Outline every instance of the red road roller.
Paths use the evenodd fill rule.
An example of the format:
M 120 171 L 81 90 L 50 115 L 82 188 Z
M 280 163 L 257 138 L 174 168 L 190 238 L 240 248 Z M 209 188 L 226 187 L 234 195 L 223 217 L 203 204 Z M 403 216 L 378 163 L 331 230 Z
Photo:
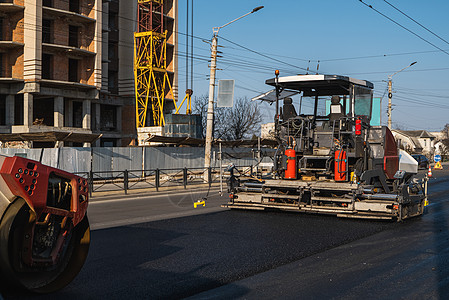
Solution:
M 88 181 L 83 178 L 61 170 L 44 165 L 36 161 L 16 156 L 10 157 L 0 156 L 0 285 L 20 288 L 39 293 L 49 293 L 62 288 L 71 282 L 80 271 L 87 257 L 90 241 L 90 229 L 86 213 L 88 205 Z

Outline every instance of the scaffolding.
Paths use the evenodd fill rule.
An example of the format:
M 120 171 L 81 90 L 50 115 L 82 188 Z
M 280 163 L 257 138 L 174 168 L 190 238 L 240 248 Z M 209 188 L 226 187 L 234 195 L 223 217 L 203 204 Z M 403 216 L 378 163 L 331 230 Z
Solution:
M 171 96 L 177 114 L 178 110 L 167 70 L 167 59 L 166 55 L 167 41 L 167 32 L 164 28 L 164 11 L 163 0 L 138 0 L 138 17 L 137 32 L 134 33 L 134 70 L 135 84 L 136 106 L 136 128 L 150 126 L 165 126 L 164 113 L 164 105 L 167 97 Z M 147 116 L 150 116 L 150 122 L 147 121 Z

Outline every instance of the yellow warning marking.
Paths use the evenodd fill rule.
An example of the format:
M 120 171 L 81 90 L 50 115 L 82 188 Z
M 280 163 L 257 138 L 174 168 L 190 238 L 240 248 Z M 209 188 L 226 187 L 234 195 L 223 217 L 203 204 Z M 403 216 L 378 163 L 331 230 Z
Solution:
M 429 201 L 427 200 L 424 201 L 424 206 L 428 206 L 429 205 Z
M 437 162 L 434 167 L 434 169 L 441 169 L 439 170 L 443 169 L 443 168 L 440 162 Z
M 205 201 L 204 200 L 202 201 L 198 201 L 194 203 L 194 208 L 196 208 L 201 205 L 204 207 L 205 207 Z

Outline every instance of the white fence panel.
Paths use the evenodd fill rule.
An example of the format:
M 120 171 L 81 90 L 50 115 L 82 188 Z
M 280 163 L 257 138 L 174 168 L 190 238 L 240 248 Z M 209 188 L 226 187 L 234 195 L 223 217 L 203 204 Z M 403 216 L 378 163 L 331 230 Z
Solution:
M 9 156 L 20 155 L 35 160 L 39 161 L 42 155 L 42 163 L 54 167 L 70 172 L 106 172 L 104 176 L 112 175 L 111 171 L 116 171 L 150 169 L 171 169 L 192 168 L 202 168 L 204 165 L 204 148 L 200 147 L 96 147 L 92 148 L 72 147 L 64 147 L 62 148 L 26 149 L 0 148 L 0 154 Z M 244 166 L 254 165 L 258 161 L 253 157 L 255 156 L 251 149 L 227 148 L 223 148 L 223 166 L 232 162 L 237 165 Z M 218 167 L 220 163 L 219 158 L 218 148 L 213 148 L 211 167 Z

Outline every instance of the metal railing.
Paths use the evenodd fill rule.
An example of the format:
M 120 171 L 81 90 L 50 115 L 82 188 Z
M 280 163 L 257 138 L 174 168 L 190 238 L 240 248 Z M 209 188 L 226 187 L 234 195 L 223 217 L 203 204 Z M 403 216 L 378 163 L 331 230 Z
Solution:
M 220 171 L 219 167 L 210 168 L 208 173 L 205 168 L 160 169 L 140 170 L 107 171 L 95 172 L 78 172 L 74 174 L 88 179 L 89 185 L 89 193 L 91 197 L 93 192 L 122 191 L 127 195 L 129 190 L 152 188 L 158 193 L 162 187 L 182 187 L 186 190 L 188 186 L 208 183 L 209 188 L 214 183 L 226 181 L 222 179 L 229 178 L 229 172 Z M 249 175 L 253 175 L 254 166 L 236 166 L 240 173 Z M 205 180 L 205 174 L 209 174 L 208 181 Z

